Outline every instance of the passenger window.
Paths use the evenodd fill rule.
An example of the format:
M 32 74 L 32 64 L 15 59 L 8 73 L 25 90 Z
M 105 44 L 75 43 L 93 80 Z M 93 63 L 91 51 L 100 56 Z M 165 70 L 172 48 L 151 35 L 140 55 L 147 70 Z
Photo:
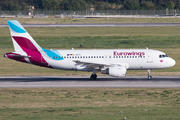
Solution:
M 98 57 L 101 58 L 101 56 Z

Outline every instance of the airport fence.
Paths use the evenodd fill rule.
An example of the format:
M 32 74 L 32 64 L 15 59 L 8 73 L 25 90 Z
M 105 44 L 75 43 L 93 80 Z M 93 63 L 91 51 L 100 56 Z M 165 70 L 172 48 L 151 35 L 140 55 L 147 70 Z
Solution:
M 35 10 L 13 11 L 0 11 L 0 17 L 46 17 L 51 16 L 53 15 L 57 17 L 85 17 L 90 16 L 88 17 L 95 16 L 115 16 L 154 16 L 161 17 L 159 16 L 166 17 L 175 16 L 179 16 L 178 13 L 179 13 L 179 9 L 174 9 L 170 10 L 166 9 L 164 10 L 105 10 L 101 11 L 97 10 L 91 11 L 87 10 L 81 11 L 72 11 L 54 10 L 55 11 L 49 10 Z

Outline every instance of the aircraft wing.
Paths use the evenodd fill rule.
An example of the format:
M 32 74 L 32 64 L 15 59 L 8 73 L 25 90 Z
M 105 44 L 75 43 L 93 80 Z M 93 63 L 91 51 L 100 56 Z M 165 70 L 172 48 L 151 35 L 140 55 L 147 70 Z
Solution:
M 90 61 L 86 61 L 74 60 L 75 63 L 77 63 L 77 65 L 80 65 L 88 67 L 88 68 L 101 69 L 113 66 L 126 66 L 127 69 L 129 66 L 127 63 L 101 63 Z
M 112 64 L 106 63 L 101 63 L 90 61 L 86 61 L 74 60 L 74 62 L 80 65 L 85 66 L 91 68 L 103 67 L 107 67 L 111 65 Z

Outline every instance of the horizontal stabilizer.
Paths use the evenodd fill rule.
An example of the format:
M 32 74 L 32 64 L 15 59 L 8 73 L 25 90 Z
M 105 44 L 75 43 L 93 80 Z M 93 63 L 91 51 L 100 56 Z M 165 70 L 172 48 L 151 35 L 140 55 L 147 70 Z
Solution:
M 7 57 L 7 55 L 13 57 L 23 58 L 27 58 L 31 56 L 27 56 L 15 54 L 11 53 L 13 54 L 8 54 L 6 55 L 5 53 L 4 57 Z

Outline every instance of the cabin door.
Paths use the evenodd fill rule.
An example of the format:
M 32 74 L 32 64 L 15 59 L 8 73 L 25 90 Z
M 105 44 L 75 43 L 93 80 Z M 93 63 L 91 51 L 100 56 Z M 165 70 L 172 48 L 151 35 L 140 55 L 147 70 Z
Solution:
M 147 63 L 153 63 L 153 53 L 152 52 L 148 52 L 147 55 Z

